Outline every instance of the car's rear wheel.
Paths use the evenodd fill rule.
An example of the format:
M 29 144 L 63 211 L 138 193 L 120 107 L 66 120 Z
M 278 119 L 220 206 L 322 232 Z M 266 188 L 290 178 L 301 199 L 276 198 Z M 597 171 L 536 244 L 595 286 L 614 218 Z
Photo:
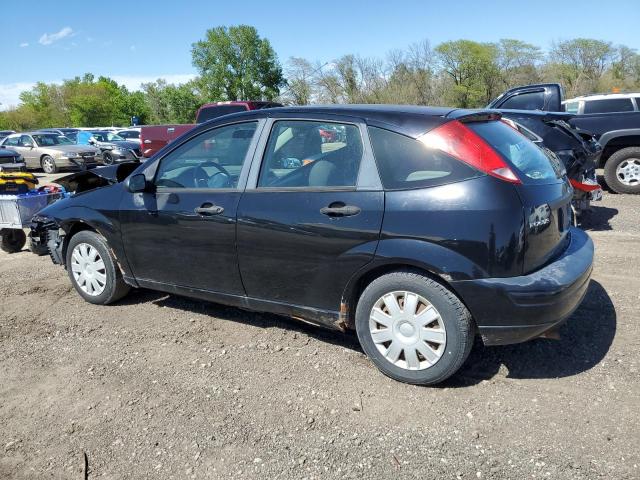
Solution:
M 69 276 L 74 287 L 85 300 L 91 303 L 105 305 L 117 301 L 128 293 L 130 288 L 124 281 L 120 272 L 116 266 L 115 259 L 107 245 L 106 240 L 100 235 L 92 231 L 80 231 L 70 239 L 66 255 L 66 265 Z
M 381 276 L 372 282 L 361 295 L 356 310 L 356 330 L 363 350 L 384 374 L 396 380 L 408 383 L 427 385 L 441 382 L 455 373 L 462 365 L 468 356 L 473 343 L 474 331 L 471 315 L 462 302 L 448 289 L 429 277 L 411 271 L 398 271 Z
M 46 155 L 42 157 L 41 162 L 41 166 L 44 172 L 48 174 L 54 174 L 58 172 L 58 168 L 55 162 L 54 158 L 48 155 Z
M 640 194 L 640 147 L 629 147 L 617 151 L 608 158 L 604 167 L 604 175 L 607 185 L 613 190 L 618 193 Z
M 1 241 L 0 244 L 0 248 L 4 251 L 8 253 L 16 253 L 21 251 L 25 245 L 27 239 L 26 235 L 24 231 L 20 229 L 1 229 L 0 232 Z

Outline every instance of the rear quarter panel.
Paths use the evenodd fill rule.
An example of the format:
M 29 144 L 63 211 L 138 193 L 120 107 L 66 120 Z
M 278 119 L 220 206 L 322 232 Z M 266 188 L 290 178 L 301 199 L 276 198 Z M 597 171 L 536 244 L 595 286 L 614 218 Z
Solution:
M 380 241 L 376 255 L 376 262 L 393 262 L 405 259 L 448 280 L 461 280 L 478 278 L 515 276 L 522 273 L 524 245 L 524 225 L 522 204 L 513 186 L 509 183 L 487 176 L 456 183 L 423 189 L 385 192 L 385 212 Z

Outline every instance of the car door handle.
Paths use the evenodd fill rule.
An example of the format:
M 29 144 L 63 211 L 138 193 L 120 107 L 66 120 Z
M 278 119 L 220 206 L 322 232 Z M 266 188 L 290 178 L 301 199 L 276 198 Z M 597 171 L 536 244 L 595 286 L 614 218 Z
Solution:
M 335 202 L 326 207 L 321 208 L 320 213 L 321 213 L 330 217 L 340 217 L 353 216 L 358 214 L 362 211 L 359 207 L 351 205 L 346 205 L 341 202 Z
M 206 216 L 218 215 L 224 212 L 224 208 L 220 206 L 215 205 L 207 203 L 201 206 L 194 209 L 195 213 Z

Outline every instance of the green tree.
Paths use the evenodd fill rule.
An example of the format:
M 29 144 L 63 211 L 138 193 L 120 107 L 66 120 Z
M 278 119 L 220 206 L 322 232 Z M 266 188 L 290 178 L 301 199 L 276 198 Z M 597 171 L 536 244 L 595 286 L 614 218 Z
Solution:
M 215 100 L 253 100 L 262 99 L 271 100 L 279 95 L 281 89 L 286 83 L 275 52 L 267 39 L 261 38 L 254 27 L 243 25 L 227 27 L 216 27 L 207 31 L 205 39 L 192 44 L 192 64 L 198 69 L 206 97 Z
M 581 38 L 554 43 L 549 55 L 550 61 L 547 67 L 547 78 L 556 78 L 564 84 L 570 96 L 589 93 L 598 90 L 600 80 L 615 58 L 615 50 L 611 43 L 600 40 Z
M 487 104 L 498 92 L 497 80 L 499 76 L 499 70 L 497 64 L 497 47 L 493 44 L 484 44 L 468 40 L 446 41 L 435 48 L 443 71 L 454 82 L 447 96 L 447 101 L 452 105 L 465 108 L 478 107 Z

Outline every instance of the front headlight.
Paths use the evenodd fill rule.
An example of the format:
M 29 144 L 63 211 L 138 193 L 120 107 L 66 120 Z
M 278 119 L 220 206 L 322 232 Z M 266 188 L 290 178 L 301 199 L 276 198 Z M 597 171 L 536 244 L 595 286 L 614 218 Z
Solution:
M 77 153 L 73 152 L 64 152 L 63 155 L 68 158 L 75 158 L 79 156 Z

